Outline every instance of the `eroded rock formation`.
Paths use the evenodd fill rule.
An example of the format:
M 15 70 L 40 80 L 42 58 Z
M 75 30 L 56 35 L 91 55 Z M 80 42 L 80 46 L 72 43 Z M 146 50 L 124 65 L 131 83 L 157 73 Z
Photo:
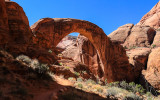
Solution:
M 123 80 L 124 79 L 129 80 L 133 80 L 133 78 L 131 74 L 131 68 L 129 65 L 128 59 L 126 55 L 126 53 L 123 47 L 118 44 L 114 43 L 113 44 L 105 34 L 101 28 L 100 28 L 96 25 L 87 21 L 75 19 L 65 18 L 57 18 L 53 19 L 49 18 L 45 18 L 43 19 L 42 19 L 37 22 L 31 27 L 33 32 L 35 36 L 33 39 L 34 44 L 40 46 L 38 47 L 47 48 L 52 48 L 56 47 L 59 42 L 67 35 L 73 32 L 77 32 L 87 37 L 97 50 L 102 61 L 103 68 L 102 66 L 102 68 L 104 73 L 104 77 L 108 79 L 108 82 Z
M 153 46 L 157 47 L 158 46 L 159 48 L 160 44 L 160 31 L 156 31 L 156 34 L 153 41 L 152 46 L 153 48 Z
M 143 74 L 145 78 L 154 88 L 159 89 L 160 89 L 160 83 L 159 85 L 160 79 L 160 48 L 156 48 L 151 50 L 153 51 L 151 52 L 148 59 L 147 70 L 144 70 L 142 74 Z
M 5 1 L 4 0 L 0 0 L 0 47 L 3 48 L 4 48 L 4 47 L 8 42 L 9 38 L 8 31 L 9 33 L 8 20 L 8 14 L 7 16 Z
M 133 67 L 133 72 L 136 78 L 137 80 L 141 74 L 142 70 L 146 69 L 147 65 L 148 57 L 151 51 L 151 49 L 150 48 L 146 48 L 142 47 L 143 48 L 138 48 L 127 51 L 127 54 L 129 58 L 129 62 Z
M 148 26 L 142 26 L 136 25 L 132 28 L 131 33 L 128 37 L 123 45 L 123 46 L 128 48 L 137 47 L 148 47 L 152 44 L 155 34 L 155 30 L 152 28 Z
M 9 39 L 9 43 L 7 44 L 5 48 L 10 52 L 15 55 L 16 54 L 25 53 L 27 50 L 27 48 L 31 41 L 32 33 L 30 28 L 29 25 L 28 19 L 24 12 L 22 7 L 17 4 L 17 3 L 9 1 L 6 1 L 5 3 L 6 5 L 6 9 L 8 17 L 8 23 L 9 29 L 9 33 L 8 33 L 10 37 Z
M 144 15 L 138 24 L 139 25 L 149 25 L 149 26 L 154 28 L 157 29 L 160 27 L 160 2 L 159 2 L 145 15 Z
M 112 32 L 112 33 L 108 35 L 109 39 L 110 37 L 112 41 L 115 42 L 120 42 L 118 43 L 123 44 L 128 36 L 130 35 L 131 30 L 134 25 L 132 24 L 128 24 L 121 26 L 116 30 Z

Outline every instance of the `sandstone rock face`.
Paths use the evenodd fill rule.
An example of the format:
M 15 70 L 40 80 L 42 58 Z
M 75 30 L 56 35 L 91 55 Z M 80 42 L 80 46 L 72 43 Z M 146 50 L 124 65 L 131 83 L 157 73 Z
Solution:
M 77 39 L 77 46 L 78 46 L 80 62 L 82 62 L 82 63 L 87 65 L 93 74 L 96 76 L 102 77 L 104 73 L 103 72 L 101 68 L 102 68 L 101 62 L 98 54 L 97 51 L 93 45 L 85 36 L 81 35 L 79 35 Z
M 129 51 L 127 51 L 127 54 L 129 58 L 129 62 L 133 67 L 133 72 L 136 78 L 137 79 L 138 79 L 141 73 L 141 71 L 145 69 L 147 65 L 148 58 L 149 54 L 151 51 L 151 49 L 150 48 L 146 48 L 142 47 L 143 48 L 139 48 L 133 49 Z
M 150 55 L 149 56 L 147 67 L 147 70 L 144 70 L 142 74 L 143 74 L 145 78 L 154 88 L 159 89 L 160 89 L 160 83 L 159 85 L 160 81 L 160 48 L 154 48 L 156 49 L 152 49 L 152 51 Z
M 131 33 L 128 37 L 123 45 L 123 46 L 128 48 L 137 47 L 148 47 L 152 44 L 155 34 L 155 30 L 152 28 L 148 26 L 144 26 L 136 25 L 132 28 Z
M 108 82 L 123 80 L 129 80 L 129 81 L 133 80 L 133 77 L 131 73 L 131 68 L 129 65 L 128 59 L 126 55 L 126 53 L 123 47 L 116 43 L 112 43 L 110 40 L 103 31 L 103 30 L 96 25 L 87 21 L 75 19 L 65 18 L 57 18 L 53 19 L 49 18 L 46 18 L 42 19 L 37 22 L 31 27 L 33 32 L 35 35 L 35 37 L 33 39 L 34 44 L 37 45 L 42 48 L 52 48 L 56 47 L 59 42 L 67 35 L 74 32 L 77 32 L 87 37 L 97 50 L 99 55 L 102 62 L 102 68 L 104 75 L 103 77 L 108 79 Z
M 158 2 L 146 15 L 142 17 L 142 18 L 138 24 L 139 25 L 149 25 L 149 26 L 154 28 L 157 29 L 160 27 L 160 2 Z
M 154 36 L 154 40 L 152 44 L 153 45 L 157 46 L 155 47 L 160 46 L 160 31 L 157 31 L 155 37 Z
M 17 3 L 9 1 L 6 1 L 5 4 L 6 4 L 6 8 L 8 16 L 9 33 L 8 33 L 10 37 L 9 43 L 6 46 L 7 51 L 11 52 L 12 54 L 16 54 L 25 53 L 27 51 L 27 47 L 29 44 L 31 40 L 32 35 L 31 28 L 30 30 L 28 19 L 24 12 L 22 7 L 20 7 Z
M 113 42 L 115 41 L 120 43 L 123 44 L 128 36 L 130 35 L 131 30 L 134 25 L 132 24 L 128 24 L 121 26 L 116 30 L 112 32 L 112 33 L 108 35 L 109 39 L 110 37 Z
M 0 44 L 1 48 L 4 48 L 4 46 L 7 42 L 8 43 L 9 38 L 8 31 L 9 33 L 8 20 L 8 16 L 6 12 L 6 8 L 5 1 L 4 0 L 0 0 Z

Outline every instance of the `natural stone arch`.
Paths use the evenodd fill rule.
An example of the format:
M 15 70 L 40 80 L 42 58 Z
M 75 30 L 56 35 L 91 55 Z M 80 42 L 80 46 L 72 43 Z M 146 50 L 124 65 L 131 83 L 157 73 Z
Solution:
M 56 47 L 57 44 L 67 35 L 74 32 L 77 32 L 87 37 L 97 50 L 101 59 L 101 60 L 103 67 L 104 74 L 104 78 L 107 78 L 108 82 L 124 80 L 129 80 L 129 81 L 133 80 L 133 74 L 131 74 L 131 68 L 128 61 L 128 56 L 127 58 L 126 53 L 122 46 L 116 43 L 112 43 L 101 28 L 94 24 L 90 22 L 82 20 L 67 18 L 53 18 L 55 19 L 49 18 L 44 18 L 35 23 L 33 26 L 31 26 L 32 31 L 35 36 L 33 38 L 33 43 L 43 48 L 50 49 Z

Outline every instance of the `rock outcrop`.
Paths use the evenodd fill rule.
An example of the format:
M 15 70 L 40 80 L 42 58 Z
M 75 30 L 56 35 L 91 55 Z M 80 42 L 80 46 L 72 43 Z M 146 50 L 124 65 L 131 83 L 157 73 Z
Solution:
M 157 29 L 160 27 L 160 2 L 159 2 L 145 15 L 144 15 L 138 24 L 139 25 L 149 25 L 149 26 L 154 28 Z
M 103 31 L 103 30 L 96 25 L 87 21 L 75 19 L 65 18 L 54 18 L 56 19 L 49 18 L 45 18 L 43 19 L 42 19 L 37 22 L 31 27 L 33 32 L 35 36 L 33 39 L 34 45 L 37 45 L 42 48 L 46 48 L 51 49 L 57 46 L 58 43 L 67 35 L 73 32 L 77 32 L 87 37 L 94 46 L 98 52 L 101 60 L 102 62 L 102 68 L 104 75 L 103 77 L 108 79 L 108 82 L 123 80 L 125 79 L 126 80 L 132 81 L 133 79 L 133 77 L 131 73 L 131 68 L 129 65 L 128 59 L 126 55 L 126 53 L 123 47 L 116 43 L 112 43 Z
M 160 31 L 156 31 L 156 34 L 153 41 L 152 46 L 153 48 L 153 46 L 157 47 L 158 46 L 159 48 L 160 44 Z
M 8 21 L 4 20 L 7 22 L 8 22 L 9 29 L 9 33 L 8 33 L 10 37 L 9 39 L 9 43 L 5 46 L 5 49 L 15 55 L 15 54 L 17 55 L 21 53 L 26 53 L 28 45 L 30 44 L 31 40 L 32 34 L 31 30 L 29 26 L 29 22 L 27 17 L 24 11 L 23 12 L 23 8 L 16 3 L 15 2 L 7 1 L 5 2 L 6 6 L 6 9 L 8 17 Z
M 144 70 L 142 74 L 143 74 L 146 80 L 155 88 L 160 90 L 160 48 L 156 48 L 151 50 L 153 51 L 151 52 L 148 59 L 147 70 Z
M 134 25 L 132 24 L 128 24 L 121 26 L 116 30 L 112 32 L 112 33 L 107 36 L 112 39 L 111 40 L 111 41 L 116 42 L 120 42 L 118 43 L 123 44 L 128 36 L 130 35 L 131 30 Z
M 2 48 L 6 47 L 4 46 L 9 42 L 9 38 L 8 31 L 9 33 L 8 21 L 8 17 L 6 9 L 5 1 L 4 0 L 0 0 L 0 47 Z
M 143 48 L 138 48 L 127 51 L 127 54 L 129 58 L 129 62 L 133 67 L 133 72 L 136 78 L 137 80 L 141 74 L 142 70 L 146 69 L 147 65 L 148 57 L 151 51 L 151 49 L 150 48 L 146 48 L 142 47 Z
M 101 62 L 98 54 L 97 51 L 93 45 L 85 36 L 81 35 L 79 35 L 77 39 L 77 45 L 79 50 L 79 54 L 80 62 L 81 62 L 87 65 L 93 74 L 96 76 L 102 77 L 104 73 L 103 72 L 101 68 L 102 68 Z
M 123 46 L 128 48 L 137 47 L 150 47 L 151 43 L 152 44 L 155 34 L 156 33 L 154 29 L 148 26 L 144 26 L 136 25 L 132 28 L 131 33 L 127 38 L 124 44 L 123 45 Z

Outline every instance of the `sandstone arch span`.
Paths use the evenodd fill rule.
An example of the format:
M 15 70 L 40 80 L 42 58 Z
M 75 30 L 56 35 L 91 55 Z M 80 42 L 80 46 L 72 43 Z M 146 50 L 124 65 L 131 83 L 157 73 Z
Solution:
M 87 37 L 97 50 L 101 59 L 101 60 L 103 67 L 104 74 L 104 78 L 107 78 L 108 82 L 124 80 L 132 81 L 133 80 L 133 76 L 131 73 L 131 68 L 128 61 L 125 50 L 124 51 L 123 47 L 116 43 L 112 43 L 101 28 L 94 24 L 90 22 L 82 20 L 67 18 L 53 18 L 55 19 L 49 18 L 43 18 L 45 19 L 41 19 L 32 26 L 31 27 L 33 34 L 34 34 L 33 41 L 34 44 L 38 45 L 43 48 L 50 49 L 56 47 L 57 44 L 67 35 L 74 32 L 77 32 Z

